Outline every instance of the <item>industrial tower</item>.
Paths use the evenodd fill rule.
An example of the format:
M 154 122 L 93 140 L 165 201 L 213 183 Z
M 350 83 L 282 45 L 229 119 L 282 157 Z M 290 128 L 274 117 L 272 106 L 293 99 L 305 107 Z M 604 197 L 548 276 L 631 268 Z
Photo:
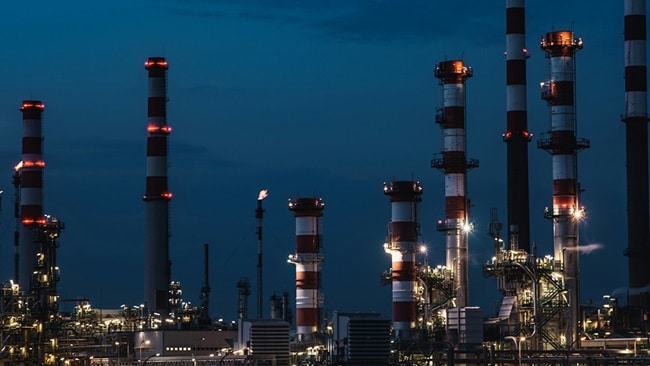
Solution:
M 469 301 L 468 278 L 468 236 L 472 228 L 469 218 L 469 201 L 467 197 L 466 174 L 470 169 L 478 166 L 478 160 L 466 158 L 465 101 L 465 80 L 473 75 L 472 67 L 466 67 L 462 60 L 440 62 L 435 69 L 435 76 L 441 80 L 443 95 L 443 106 L 436 118 L 436 122 L 441 126 L 443 133 L 443 148 L 442 157 L 433 159 L 431 165 L 445 174 L 445 220 L 438 223 L 437 229 L 446 235 L 446 267 L 452 271 L 455 281 L 456 298 L 454 306 L 460 308 L 468 306 Z
M 19 236 L 18 270 L 16 272 L 18 276 L 17 281 L 23 291 L 31 291 L 32 275 L 37 264 L 37 254 L 41 251 L 38 225 L 44 223 L 42 202 L 43 172 L 45 165 L 43 159 L 42 114 L 44 110 L 44 104 L 37 100 L 24 100 L 20 108 L 23 118 L 22 161 L 15 167 L 20 181 L 20 210 L 21 230 Z
M 238 319 L 240 320 L 244 319 L 248 319 L 248 297 L 250 294 L 250 282 L 248 278 L 244 277 L 237 282 L 236 286 L 238 289 Z
M 631 316 L 631 327 L 647 331 L 643 319 L 647 320 L 650 313 L 650 272 L 646 269 L 650 259 L 650 229 L 648 167 L 648 136 L 646 47 L 646 2 L 642 0 L 624 0 L 625 76 L 625 114 L 623 118 L 626 132 L 627 205 L 628 245 L 625 254 L 628 258 L 629 266 L 629 294 L 628 305 L 639 313 Z
M 506 244 L 509 249 L 521 249 L 530 252 L 529 185 L 528 158 L 528 145 L 532 137 L 527 128 L 526 60 L 530 57 L 525 45 L 525 0 L 506 0 L 506 93 L 507 129 L 503 137 L 507 147 L 507 194 L 508 220 Z
M 169 287 L 171 280 L 171 263 L 169 257 L 169 202 L 173 196 L 168 189 L 167 168 L 168 136 L 171 130 L 166 121 L 166 71 L 168 67 L 166 60 L 161 57 L 150 57 L 145 63 L 145 68 L 148 72 L 149 85 L 148 90 L 148 106 L 146 180 L 146 193 L 143 197 L 146 209 L 146 216 L 144 266 L 144 303 L 149 311 L 165 315 L 169 313 Z
M 392 214 L 389 229 L 388 241 L 384 245 L 384 250 L 391 255 L 391 261 L 390 282 L 392 286 L 392 316 L 394 335 L 395 339 L 410 339 L 414 336 L 413 331 L 416 327 L 417 317 L 417 308 L 418 292 L 416 254 L 419 250 L 418 239 L 420 231 L 418 216 L 418 206 L 421 201 L 422 187 L 418 181 L 396 181 L 384 185 L 384 192 L 390 199 Z
M 554 249 L 553 259 L 557 270 L 556 275 L 564 284 L 567 305 L 566 311 L 561 312 L 556 324 L 561 346 L 571 348 L 579 346 L 578 325 L 580 315 L 578 222 L 584 216 L 584 210 L 580 205 L 579 197 L 580 189 L 578 181 L 577 153 L 581 150 L 589 147 L 589 140 L 576 138 L 575 97 L 575 53 L 583 47 L 582 40 L 574 37 L 573 31 L 555 31 L 544 34 L 541 41 L 541 49 L 545 51 L 550 61 L 550 80 L 542 84 L 542 99 L 546 100 L 550 107 L 550 138 L 538 140 L 538 148 L 548 151 L 552 155 L 553 179 L 553 207 L 545 209 L 545 217 L 553 221 Z
M 324 206 L 322 198 L 297 198 L 288 202 L 289 210 L 294 212 L 296 229 L 296 247 L 295 254 L 290 254 L 288 261 L 296 265 L 296 333 L 299 341 L 312 341 L 315 333 L 319 331 L 321 319 L 321 307 L 324 301 L 324 296 L 321 290 L 321 266 L 325 256 L 319 252 L 322 245 L 322 221 Z

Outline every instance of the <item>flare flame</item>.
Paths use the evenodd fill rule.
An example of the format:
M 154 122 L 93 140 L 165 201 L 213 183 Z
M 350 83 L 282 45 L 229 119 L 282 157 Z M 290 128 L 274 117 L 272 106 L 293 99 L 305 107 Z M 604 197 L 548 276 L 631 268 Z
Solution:
M 260 191 L 258 195 L 258 201 L 260 201 L 264 199 L 268 196 L 268 190 L 266 189 L 264 189 Z

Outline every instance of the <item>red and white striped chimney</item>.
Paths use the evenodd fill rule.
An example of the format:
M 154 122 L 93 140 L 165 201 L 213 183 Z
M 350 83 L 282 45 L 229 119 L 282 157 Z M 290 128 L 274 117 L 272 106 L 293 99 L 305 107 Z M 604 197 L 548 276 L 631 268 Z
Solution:
M 321 318 L 321 309 L 324 299 L 321 289 L 320 268 L 325 256 L 319 252 L 322 245 L 322 220 L 324 204 L 321 198 L 298 198 L 289 201 L 288 206 L 294 213 L 296 225 L 296 253 L 289 255 L 289 262 L 296 265 L 296 331 L 299 341 L 310 340 L 319 329 Z
M 628 227 L 628 246 L 626 252 L 629 268 L 629 284 L 630 290 L 628 300 L 629 306 L 642 307 L 646 319 L 650 311 L 650 272 L 646 269 L 650 259 L 650 231 L 648 224 L 650 219 L 648 169 L 648 128 L 647 99 L 646 32 L 646 0 L 624 0 L 625 76 L 625 115 L 623 119 L 626 131 L 627 208 Z
M 44 223 L 42 202 L 43 170 L 45 165 L 43 160 L 42 115 L 45 106 L 40 101 L 34 100 L 24 100 L 20 109 L 23 115 L 22 161 L 15 167 L 20 176 L 20 214 L 21 226 L 19 255 L 17 272 L 18 276 L 17 281 L 22 289 L 29 291 L 37 259 L 37 255 L 41 250 L 39 240 L 39 223 Z
M 478 166 L 478 160 L 466 158 L 465 101 L 465 80 L 473 75 L 472 68 L 465 65 L 462 60 L 440 62 L 435 69 L 435 76 L 441 80 L 443 92 L 443 107 L 440 114 L 436 115 L 436 122 L 440 124 L 443 131 L 443 148 L 442 157 L 432 160 L 432 166 L 442 171 L 445 177 L 445 220 L 438 223 L 437 230 L 446 234 L 446 267 L 452 272 L 455 283 L 456 298 L 455 307 L 467 307 L 469 302 L 468 279 L 468 238 L 471 227 L 469 219 L 469 205 L 467 196 L 466 177 L 467 171 Z
M 145 63 L 145 68 L 148 72 L 148 107 L 146 181 L 146 194 L 142 197 L 145 203 L 146 211 L 144 278 L 144 303 L 150 311 L 167 314 L 169 309 L 169 285 L 171 281 L 171 263 L 169 257 L 169 202 L 172 196 L 168 189 L 168 180 L 167 176 L 168 164 L 167 159 L 168 139 L 171 129 L 166 122 L 166 71 L 168 67 L 166 60 L 161 57 L 150 57 Z
M 391 257 L 392 311 L 394 335 L 396 338 L 409 339 L 413 337 L 412 330 L 416 327 L 417 317 L 417 296 L 416 289 L 417 285 L 416 254 L 419 250 L 418 240 L 419 232 L 418 207 L 421 201 L 422 187 L 418 181 L 396 181 L 384 185 L 384 194 L 390 197 L 391 206 L 390 241 L 384 245 L 384 249 Z
M 542 36 L 541 46 L 550 60 L 550 80 L 542 84 L 542 99 L 546 100 L 550 107 L 551 117 L 550 138 L 538 140 L 538 147 L 547 151 L 552 155 L 553 197 L 553 206 L 544 215 L 553 221 L 554 241 L 554 259 L 559 268 L 563 268 L 563 276 L 567 297 L 570 319 L 564 319 L 565 329 L 559 329 L 566 341 L 566 346 L 573 347 L 573 342 L 578 342 L 579 298 L 579 279 L 578 222 L 584 212 L 579 205 L 579 187 L 577 173 L 577 153 L 581 150 L 589 147 L 589 140 L 576 139 L 575 97 L 575 53 L 583 47 L 581 38 L 575 38 L 572 31 L 554 31 Z

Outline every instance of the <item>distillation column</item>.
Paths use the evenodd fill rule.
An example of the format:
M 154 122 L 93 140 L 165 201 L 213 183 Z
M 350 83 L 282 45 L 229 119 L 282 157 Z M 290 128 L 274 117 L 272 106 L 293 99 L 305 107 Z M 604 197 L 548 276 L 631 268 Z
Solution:
M 245 276 L 238 281 L 236 286 L 238 289 L 238 320 L 248 319 L 248 297 L 250 294 L 250 281 Z
M 171 280 L 171 264 L 169 258 L 169 202 L 172 196 L 168 189 L 167 167 L 168 136 L 171 130 L 166 121 L 166 71 L 168 67 L 166 60 L 160 57 L 151 57 L 145 63 L 145 68 L 148 72 L 148 107 L 146 181 L 146 193 L 143 197 L 146 209 L 144 280 L 144 303 L 150 311 L 166 315 L 169 311 L 169 287 Z
M 321 309 L 324 299 L 321 289 L 321 264 L 324 260 L 324 256 L 319 252 L 322 245 L 322 221 L 324 204 L 321 198 L 297 198 L 288 202 L 289 210 L 294 212 L 296 228 L 296 249 L 295 254 L 290 254 L 288 261 L 296 265 L 296 332 L 299 341 L 307 341 L 313 339 L 314 333 L 318 332 L 321 319 Z
M 627 207 L 628 231 L 628 246 L 626 252 L 629 263 L 629 280 L 630 294 L 628 302 L 630 306 L 642 308 L 645 316 L 650 312 L 650 272 L 646 269 L 650 259 L 650 231 L 648 224 L 650 219 L 649 210 L 648 156 L 647 73 L 646 64 L 646 16 L 644 0 L 624 0 L 625 74 L 625 115 L 623 119 L 626 130 Z
M 466 173 L 470 169 L 478 166 L 478 160 L 466 159 L 465 102 L 465 80 L 473 75 L 472 68 L 465 66 L 462 60 L 440 62 L 435 69 L 435 76 L 441 80 L 443 91 L 443 107 L 441 113 L 436 116 L 436 122 L 440 124 L 443 131 L 443 147 L 442 158 L 432 159 L 432 166 L 442 171 L 445 177 L 445 222 L 439 222 L 437 230 L 446 234 L 446 267 L 452 271 L 455 283 L 454 288 L 456 292 L 456 307 L 467 307 L 469 302 L 468 279 L 468 236 L 471 229 L 469 218 L 469 203 L 467 198 Z
M 24 100 L 20 109 L 23 115 L 22 160 L 16 168 L 20 177 L 20 209 L 21 231 L 19 237 L 18 269 L 16 272 L 18 276 L 17 281 L 23 291 L 30 291 L 33 273 L 37 264 L 37 255 L 41 250 L 39 224 L 44 223 L 42 201 L 43 175 L 44 163 L 42 155 L 43 151 L 42 124 L 42 114 L 45 106 L 38 100 Z
M 525 0 L 506 0 L 506 94 L 507 128 L 504 138 L 507 148 L 507 189 L 508 223 L 507 249 L 522 249 L 530 254 L 529 186 L 528 159 L 528 145 L 532 136 L 527 129 L 526 59 L 530 56 L 525 45 Z M 513 248 L 512 244 L 518 247 Z
M 395 339 L 409 339 L 413 337 L 412 330 L 416 328 L 417 314 L 417 272 L 416 253 L 420 250 L 417 241 L 419 233 L 418 205 L 421 200 L 422 188 L 419 182 L 413 181 L 396 181 L 384 185 L 384 194 L 390 197 L 391 206 L 390 241 L 384 245 L 385 251 L 390 254 L 392 263 L 391 270 L 393 325 Z
M 572 31 L 556 31 L 547 33 L 541 40 L 541 46 L 550 60 L 550 80 L 542 85 L 542 99 L 546 100 L 550 107 L 550 139 L 538 140 L 538 147 L 547 151 L 552 155 L 553 197 L 553 208 L 546 211 L 545 216 L 553 221 L 554 243 L 554 262 L 564 281 L 568 310 L 561 315 L 558 325 L 560 344 L 565 347 L 574 348 L 579 344 L 578 331 L 579 312 L 580 306 L 579 285 L 578 222 L 584 212 L 579 205 L 579 186 L 577 176 L 577 153 L 581 150 L 589 147 L 589 140 L 576 139 L 575 97 L 575 53 L 583 47 L 581 38 L 575 39 Z
M 212 320 L 210 317 L 210 311 L 209 306 L 210 294 L 211 288 L 209 282 L 209 247 L 207 243 L 203 245 L 204 249 L 204 284 L 201 288 L 201 294 L 200 296 L 201 302 L 199 318 L 199 325 L 206 327 L 210 327 L 212 324 Z

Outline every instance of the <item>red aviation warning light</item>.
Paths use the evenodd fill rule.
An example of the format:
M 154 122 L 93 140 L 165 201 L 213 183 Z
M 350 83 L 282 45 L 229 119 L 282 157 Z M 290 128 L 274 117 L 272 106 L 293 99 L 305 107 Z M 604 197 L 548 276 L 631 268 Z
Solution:
M 36 161 L 21 161 L 14 169 L 18 170 L 21 168 L 25 168 L 34 167 L 44 168 L 46 166 L 45 165 L 44 161 L 40 160 Z
M 29 218 L 25 218 L 21 220 L 22 224 L 24 225 L 41 224 L 41 225 L 46 223 L 47 222 L 46 218 L 42 217 L 41 217 L 37 219 Z
M 43 103 L 39 101 L 35 101 L 27 100 L 29 101 L 24 101 L 20 108 L 19 108 L 21 111 L 27 109 L 36 108 L 34 109 L 44 110 L 44 108 L 45 108 Z
M 168 69 L 168 65 L 165 59 L 166 58 L 158 57 L 151 57 L 143 64 L 145 65 L 145 69 L 149 69 L 155 67 L 159 67 L 164 69 Z
M 162 132 L 162 133 L 166 134 L 170 134 L 172 130 L 173 129 L 169 126 L 161 126 L 149 125 L 147 128 L 147 132 L 150 133 Z

